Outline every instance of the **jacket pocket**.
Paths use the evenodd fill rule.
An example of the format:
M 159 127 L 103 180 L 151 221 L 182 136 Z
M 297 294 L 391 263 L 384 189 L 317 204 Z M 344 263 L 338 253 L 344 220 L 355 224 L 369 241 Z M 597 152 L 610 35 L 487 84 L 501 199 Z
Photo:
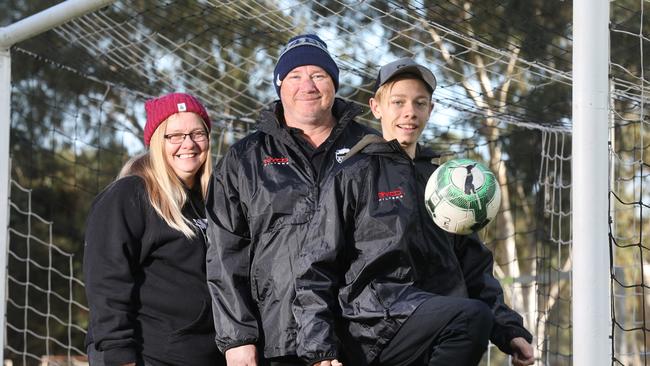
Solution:
M 165 364 L 172 365 L 209 366 L 227 366 L 224 358 L 217 348 L 214 339 L 216 334 L 212 333 L 199 334 L 192 332 L 183 334 L 170 334 L 167 339 L 167 344 L 162 354 Z
M 211 312 L 211 307 L 209 302 L 203 300 L 202 303 L 201 310 L 197 317 L 188 324 L 172 332 L 171 335 L 183 335 L 192 333 L 199 334 L 211 333 L 214 329 L 214 325 Z
M 390 319 L 390 313 L 389 309 L 382 300 L 379 295 L 375 287 L 375 286 L 374 282 L 370 282 L 369 285 L 370 290 L 371 294 L 375 297 L 375 299 L 380 306 L 383 313 L 383 318 L 386 320 Z

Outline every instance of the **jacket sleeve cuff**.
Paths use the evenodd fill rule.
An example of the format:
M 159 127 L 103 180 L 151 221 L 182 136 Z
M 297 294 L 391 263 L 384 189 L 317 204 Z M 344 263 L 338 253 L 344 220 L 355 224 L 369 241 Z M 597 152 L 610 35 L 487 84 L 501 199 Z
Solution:
M 525 339 L 528 343 L 532 343 L 532 334 L 528 332 L 525 328 L 519 327 L 509 327 L 504 333 L 502 337 L 497 337 L 493 342 L 501 351 L 507 354 L 512 354 L 513 352 L 512 348 L 510 347 L 510 343 L 514 338 L 521 337 Z
M 112 348 L 114 349 L 103 350 L 104 361 L 106 366 L 118 366 L 130 363 L 135 363 L 137 360 L 137 353 L 135 349 L 131 348 Z
M 238 347 L 246 345 L 256 345 L 257 341 L 256 339 L 249 339 L 245 340 L 235 341 L 231 343 L 229 343 L 221 347 L 218 348 L 222 348 L 221 351 L 224 355 L 227 350 Z
M 335 354 L 327 354 L 304 360 L 306 361 L 306 365 L 310 366 L 316 363 L 327 360 L 331 360 L 338 359 L 338 356 Z

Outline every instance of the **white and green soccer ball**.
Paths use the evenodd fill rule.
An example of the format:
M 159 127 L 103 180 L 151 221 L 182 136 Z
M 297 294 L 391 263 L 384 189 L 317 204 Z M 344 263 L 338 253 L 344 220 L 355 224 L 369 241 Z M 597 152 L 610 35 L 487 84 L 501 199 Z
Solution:
M 444 230 L 456 234 L 467 235 L 482 228 L 495 218 L 500 205 L 501 195 L 497 179 L 491 171 L 483 165 L 471 159 L 453 159 L 439 166 L 430 177 L 425 188 L 425 203 L 427 210 L 435 223 Z

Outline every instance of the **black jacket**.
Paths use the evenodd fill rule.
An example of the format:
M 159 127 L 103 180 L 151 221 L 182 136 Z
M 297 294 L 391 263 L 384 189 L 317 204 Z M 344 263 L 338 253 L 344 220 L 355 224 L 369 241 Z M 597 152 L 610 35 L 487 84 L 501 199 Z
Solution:
M 318 199 L 320 178 L 327 176 L 342 159 L 343 155 L 365 135 L 377 132 L 354 121 L 361 109 L 356 105 L 336 98 L 332 112 L 338 121 L 328 139 L 319 147 L 327 150 L 320 172 L 316 172 L 310 161 L 280 120 L 283 112 L 280 103 L 276 102 L 261 114 L 257 131 L 233 145 L 216 167 L 207 200 L 209 245 L 207 255 L 207 271 L 209 287 L 212 295 L 214 318 L 217 331 L 217 344 L 222 351 L 245 344 L 263 344 L 265 357 L 295 355 L 297 330 L 291 307 L 295 296 L 294 281 L 295 277 L 294 266 L 295 257 L 303 242 L 305 226 L 313 217 Z
M 418 146 L 415 159 L 411 160 L 396 141 L 369 142 L 364 139 L 348 156 L 338 172 L 324 183 L 317 218 L 313 221 L 300 256 L 294 312 L 300 328 L 298 354 L 310 363 L 338 356 L 341 336 L 347 353 L 363 357 L 354 364 L 372 363 L 402 324 L 422 302 L 435 295 L 466 297 L 482 300 L 491 307 L 496 320 L 490 340 L 505 352 L 510 353 L 509 341 L 519 335 L 530 341 L 533 337 L 523 328 L 521 317 L 504 304 L 501 285 L 492 275 L 493 261 L 491 253 L 474 234 L 470 236 L 452 235 L 437 227 L 429 217 L 424 204 L 424 191 L 428 178 L 436 168 L 433 152 Z M 333 329 L 337 318 L 344 319 L 342 329 Z
M 151 365 L 215 365 L 221 357 L 214 343 L 214 330 L 211 318 L 211 302 L 205 278 L 205 222 L 201 192 L 190 191 L 191 198 L 183 209 L 183 214 L 194 222 L 198 233 L 193 240 L 188 240 L 181 232 L 169 227 L 150 205 L 143 178 L 130 176 L 115 181 L 96 197 L 87 220 L 83 266 L 86 292 L 90 310 L 90 320 L 87 341 L 103 352 L 106 365 L 119 365 L 145 357 Z

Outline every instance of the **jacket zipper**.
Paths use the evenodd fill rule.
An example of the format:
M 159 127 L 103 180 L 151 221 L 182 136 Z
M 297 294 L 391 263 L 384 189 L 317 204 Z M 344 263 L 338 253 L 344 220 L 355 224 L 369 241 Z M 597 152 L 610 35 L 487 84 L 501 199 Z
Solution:
M 379 296 L 376 290 L 373 282 L 370 282 L 369 286 L 371 290 L 371 292 L 377 301 L 382 307 L 384 316 L 383 315 L 384 320 L 389 320 L 390 316 L 389 308 L 386 306 Z

